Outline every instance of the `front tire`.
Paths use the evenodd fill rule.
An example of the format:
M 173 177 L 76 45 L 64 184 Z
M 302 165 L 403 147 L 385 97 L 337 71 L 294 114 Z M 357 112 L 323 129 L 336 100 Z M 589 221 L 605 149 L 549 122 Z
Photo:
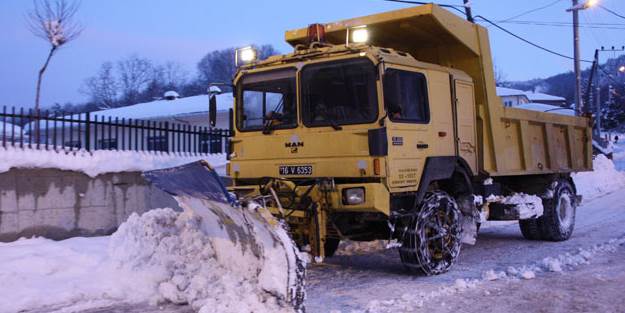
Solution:
M 450 195 L 443 191 L 437 191 L 426 194 L 420 206 L 418 211 L 411 213 L 407 228 L 403 235 L 402 244 L 399 250 L 401 261 L 407 268 L 413 271 L 420 271 L 427 275 L 437 275 L 447 272 L 456 261 L 460 252 L 462 235 L 461 214 L 456 202 Z
M 334 256 L 339 246 L 340 240 L 341 239 L 333 238 L 326 238 L 325 244 L 324 247 L 324 251 L 325 257 L 330 257 Z

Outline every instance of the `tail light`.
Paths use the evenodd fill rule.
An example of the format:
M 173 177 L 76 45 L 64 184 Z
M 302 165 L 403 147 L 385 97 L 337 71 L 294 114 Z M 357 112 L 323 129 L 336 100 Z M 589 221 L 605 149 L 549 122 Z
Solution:
M 308 26 L 307 34 L 308 44 L 315 42 L 325 43 L 325 26 L 322 24 L 315 23 L 317 24 L 312 24 Z

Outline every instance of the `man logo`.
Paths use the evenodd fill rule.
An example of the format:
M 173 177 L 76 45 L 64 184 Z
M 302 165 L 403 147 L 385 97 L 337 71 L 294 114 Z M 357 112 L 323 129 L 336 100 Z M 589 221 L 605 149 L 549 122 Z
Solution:
M 290 148 L 292 154 L 293 153 L 298 153 L 298 148 L 300 147 L 304 147 L 304 143 L 302 142 L 288 142 L 284 144 L 286 148 Z

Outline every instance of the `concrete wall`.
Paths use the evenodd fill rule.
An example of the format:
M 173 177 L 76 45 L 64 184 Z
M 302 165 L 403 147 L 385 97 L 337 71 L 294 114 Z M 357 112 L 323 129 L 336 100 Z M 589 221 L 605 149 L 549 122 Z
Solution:
M 111 234 L 133 212 L 141 213 L 151 209 L 166 207 L 178 208 L 174 198 L 148 185 L 138 172 L 107 174 L 92 178 L 82 173 L 52 169 L 13 169 L 8 172 L 0 174 L 0 241 L 12 241 L 21 237 L 40 236 L 58 240 L 76 236 L 94 236 Z

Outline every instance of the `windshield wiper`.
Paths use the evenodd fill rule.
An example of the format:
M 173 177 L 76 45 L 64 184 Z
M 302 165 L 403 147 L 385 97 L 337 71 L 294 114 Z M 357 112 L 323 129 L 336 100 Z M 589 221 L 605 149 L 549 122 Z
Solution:
M 335 119 L 330 118 L 327 112 L 320 112 L 325 121 L 328 122 L 331 127 L 335 130 L 342 130 L 342 126 L 338 125 L 337 121 L 333 120 Z
M 283 115 L 280 113 L 273 111 L 271 111 L 265 119 L 267 121 L 264 126 L 262 132 L 263 134 L 268 135 L 272 133 L 273 129 L 273 122 L 276 121 L 280 122 L 282 119 Z

